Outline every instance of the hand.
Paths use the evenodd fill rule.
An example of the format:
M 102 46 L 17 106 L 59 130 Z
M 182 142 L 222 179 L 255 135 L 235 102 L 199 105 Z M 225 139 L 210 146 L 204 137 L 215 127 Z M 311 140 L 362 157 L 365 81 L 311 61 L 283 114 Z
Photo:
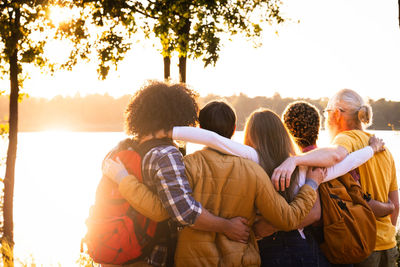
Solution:
M 231 240 L 243 243 L 247 243 L 248 241 L 250 229 L 249 228 L 247 219 L 246 219 L 242 217 L 233 217 L 235 218 L 227 219 L 227 222 L 228 220 L 227 226 L 223 233 Z
M 272 225 L 268 223 L 265 219 L 261 219 L 254 224 L 252 228 L 254 232 L 257 239 L 261 239 L 261 238 L 269 236 L 279 230 Z
M 325 178 L 327 174 L 327 169 L 325 168 L 313 167 L 309 167 L 307 171 L 307 173 L 306 177 L 313 180 L 319 185 L 322 183 Z
M 297 165 L 296 162 L 296 157 L 288 157 L 282 164 L 276 168 L 275 169 L 272 175 L 271 180 L 272 183 L 277 191 L 283 191 L 287 188 L 289 187 L 290 183 L 291 176 Z
M 384 141 L 382 139 L 378 138 L 374 135 L 370 137 L 369 142 L 369 146 L 371 146 L 374 152 L 375 153 L 376 153 L 380 152 L 385 151 L 384 145 L 385 145 Z
M 117 183 L 120 183 L 123 178 L 129 175 L 123 164 L 117 156 L 116 160 L 118 161 L 115 161 L 110 158 L 104 160 L 102 165 L 102 169 L 103 175 L 111 179 Z

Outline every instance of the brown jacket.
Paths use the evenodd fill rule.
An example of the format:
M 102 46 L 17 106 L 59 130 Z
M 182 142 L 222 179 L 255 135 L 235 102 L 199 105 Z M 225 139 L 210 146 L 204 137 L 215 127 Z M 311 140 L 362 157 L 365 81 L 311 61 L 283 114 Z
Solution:
M 289 205 L 275 190 L 268 176 L 262 168 L 254 162 L 238 157 L 223 154 L 207 148 L 185 157 L 186 174 L 193 191 L 194 198 L 201 203 L 203 207 L 215 215 L 226 218 L 230 218 L 239 216 L 247 218 L 252 226 L 255 219 L 257 209 L 261 215 L 276 227 L 283 230 L 292 230 L 296 228 L 308 213 L 316 200 L 316 192 L 308 185 L 303 186 L 294 200 Z M 179 234 L 175 260 L 176 266 L 260 266 L 260 259 L 257 244 L 253 232 L 251 232 L 249 243 L 243 244 L 229 240 L 225 235 L 213 232 L 207 232 L 195 230 L 186 226 Z M 130 176 L 122 180 L 119 187 L 122 194 L 135 209 L 154 220 L 161 221 L 169 216 L 156 196 L 134 178 Z

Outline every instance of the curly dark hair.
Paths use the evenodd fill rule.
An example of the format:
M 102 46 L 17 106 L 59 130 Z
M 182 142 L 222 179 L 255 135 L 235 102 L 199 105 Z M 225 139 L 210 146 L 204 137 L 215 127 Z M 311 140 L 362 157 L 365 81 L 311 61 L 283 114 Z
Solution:
M 296 143 L 302 148 L 309 147 L 307 146 L 315 145 L 317 140 L 320 126 L 320 116 L 317 108 L 313 105 L 309 103 L 302 101 L 298 101 L 292 103 L 288 105 L 284 112 L 282 116 L 285 124 L 291 134 L 294 138 Z
M 198 106 L 197 102 L 198 94 L 194 91 L 188 88 L 183 84 L 172 84 L 156 81 L 150 81 L 134 94 L 127 107 L 125 114 L 125 127 L 126 133 L 136 138 L 140 138 L 146 135 L 153 134 L 162 129 L 166 131 L 170 130 L 175 126 L 196 126 L 198 119 Z

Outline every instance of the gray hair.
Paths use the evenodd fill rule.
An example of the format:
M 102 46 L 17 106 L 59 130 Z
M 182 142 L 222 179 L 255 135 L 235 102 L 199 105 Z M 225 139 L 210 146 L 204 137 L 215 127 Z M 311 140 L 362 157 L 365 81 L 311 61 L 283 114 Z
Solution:
M 335 107 L 341 109 L 343 111 L 347 111 L 353 116 L 351 117 L 355 123 L 360 123 L 366 128 L 371 126 L 373 114 L 371 106 L 356 92 L 352 90 L 348 89 L 343 89 L 338 92 L 330 99 L 327 106 L 331 108 Z

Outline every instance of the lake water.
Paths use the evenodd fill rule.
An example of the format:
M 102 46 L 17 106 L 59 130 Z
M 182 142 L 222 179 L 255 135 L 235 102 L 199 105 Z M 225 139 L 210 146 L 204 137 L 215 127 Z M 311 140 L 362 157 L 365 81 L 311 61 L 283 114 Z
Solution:
M 32 256 L 38 266 L 74 266 L 79 256 L 80 242 L 86 231 L 85 220 L 88 214 L 88 210 L 94 201 L 95 189 L 101 175 L 101 163 L 103 158 L 109 150 L 126 136 L 122 133 L 93 133 L 71 132 L 39 132 L 37 133 L 19 133 L 19 139 L 15 183 L 15 202 L 14 206 L 15 234 L 15 252 L 17 257 L 24 261 Z M 398 166 L 400 163 L 400 134 L 390 131 L 376 131 L 376 135 L 383 138 L 393 154 Z M 0 139 L 0 156 L 6 155 L 6 142 Z M 321 146 L 328 143 L 326 134 L 322 132 L 319 144 Z M 201 148 L 201 146 L 188 144 L 188 152 Z M 239 131 L 234 138 L 238 141 L 243 141 L 243 133 Z M 4 165 L 0 170 L 0 175 L 4 175 Z M 397 172 L 400 178 L 400 167 Z

